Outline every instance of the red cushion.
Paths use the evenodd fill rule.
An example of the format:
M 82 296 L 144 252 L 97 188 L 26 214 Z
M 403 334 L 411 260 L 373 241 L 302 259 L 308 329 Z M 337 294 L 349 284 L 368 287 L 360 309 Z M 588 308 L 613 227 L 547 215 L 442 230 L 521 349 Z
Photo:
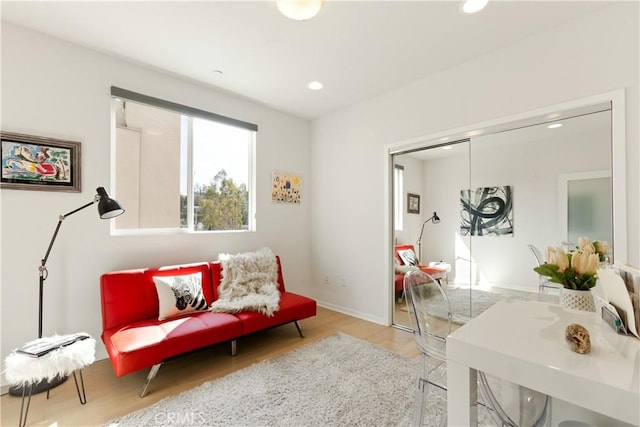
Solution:
M 395 273 L 395 283 L 394 288 L 395 292 L 399 292 L 403 291 L 404 287 L 403 283 L 404 279 L 404 274 L 399 273 Z
M 426 266 L 419 266 L 418 268 L 422 271 L 430 275 L 435 279 L 441 279 L 446 278 L 447 269 L 443 268 Z M 405 274 L 399 273 L 395 273 L 395 279 L 394 288 L 395 292 L 399 292 L 403 291 L 404 287 L 403 283 Z
M 247 311 L 234 314 L 242 321 L 244 334 L 249 334 L 260 330 L 279 325 L 314 316 L 316 315 L 316 301 L 312 299 L 296 294 L 288 292 L 282 292 L 279 307 L 272 317 L 267 316 L 257 312 Z
M 198 272 L 202 273 L 202 289 L 207 303 L 211 304 L 213 300 L 213 290 L 208 262 L 182 265 L 111 272 L 103 274 L 101 280 L 102 327 L 103 331 L 158 317 L 158 310 L 159 306 L 156 288 L 153 280 L 153 276 L 167 276 L 193 274 Z
M 235 339 L 242 334 L 242 324 L 236 317 L 230 314 L 222 313 L 202 312 L 163 321 L 153 320 L 140 321 L 123 327 L 109 330 L 103 332 L 102 338 L 117 376 L 121 376 L 131 372 L 151 366 L 176 355 L 207 346 Z

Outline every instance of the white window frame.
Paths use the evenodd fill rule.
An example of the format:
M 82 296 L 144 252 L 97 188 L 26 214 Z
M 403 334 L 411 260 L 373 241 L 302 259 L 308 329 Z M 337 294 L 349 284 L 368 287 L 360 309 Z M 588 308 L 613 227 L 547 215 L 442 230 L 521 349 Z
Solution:
M 394 164 L 394 225 L 395 231 L 402 231 L 403 227 L 404 209 L 404 167 L 401 165 Z
M 252 232 L 256 230 L 256 200 L 255 161 L 257 125 L 250 123 L 167 101 L 112 86 L 111 91 L 112 100 L 111 105 L 111 130 L 116 129 L 115 106 L 118 99 L 142 104 L 154 108 L 164 109 L 181 115 L 189 121 L 187 140 L 187 190 L 187 227 L 155 228 L 117 228 L 117 221 L 110 221 L 111 235 L 148 235 L 186 233 L 200 234 L 205 233 L 227 233 Z M 194 214 L 193 164 L 193 141 L 192 128 L 193 118 L 199 118 L 248 130 L 253 132 L 247 160 L 248 164 L 248 180 L 247 184 L 248 194 L 247 228 L 231 230 L 196 230 Z M 112 131 L 111 140 L 111 158 L 115 160 L 111 162 L 111 192 L 117 199 L 116 177 L 116 166 L 115 162 L 116 154 L 116 134 Z

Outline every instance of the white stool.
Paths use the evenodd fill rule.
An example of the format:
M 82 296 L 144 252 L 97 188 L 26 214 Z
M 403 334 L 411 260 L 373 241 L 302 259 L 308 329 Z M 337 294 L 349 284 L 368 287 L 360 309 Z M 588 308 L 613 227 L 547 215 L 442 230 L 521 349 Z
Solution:
M 5 377 L 11 385 L 22 387 L 22 399 L 19 426 L 22 427 L 26 425 L 27 417 L 32 393 L 36 384 L 45 382 L 48 399 L 50 387 L 46 385 L 57 379 L 64 378 L 72 372 L 80 402 L 85 405 L 86 397 L 82 373 L 82 368 L 89 365 L 95 361 L 95 340 L 87 334 L 74 334 L 69 335 L 46 337 L 33 340 L 9 354 L 5 360 Z M 25 353 L 24 350 L 29 350 L 40 355 Z M 79 371 L 80 385 L 76 376 L 76 371 Z M 25 398 L 27 398 L 27 403 L 25 408 Z

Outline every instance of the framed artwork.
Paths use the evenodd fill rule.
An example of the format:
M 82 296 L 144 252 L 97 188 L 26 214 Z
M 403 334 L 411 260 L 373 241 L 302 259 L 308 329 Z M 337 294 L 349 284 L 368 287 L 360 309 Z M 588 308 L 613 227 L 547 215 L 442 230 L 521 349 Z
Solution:
M 412 213 L 419 214 L 420 212 L 420 196 L 416 194 L 408 193 L 407 196 L 407 211 L 408 213 Z
M 469 235 L 474 236 L 513 236 L 513 191 L 511 186 L 499 186 L 495 187 L 488 187 L 478 188 L 474 190 L 460 190 L 461 215 L 460 232 L 463 236 Z
M 1 174 L 0 187 L 14 189 L 54 191 L 75 192 L 80 192 L 80 143 L 8 132 L 0 132 L 1 140 Z
M 300 176 L 282 172 L 272 172 L 272 184 L 271 188 L 272 194 L 272 202 L 295 204 L 301 204 L 301 180 Z

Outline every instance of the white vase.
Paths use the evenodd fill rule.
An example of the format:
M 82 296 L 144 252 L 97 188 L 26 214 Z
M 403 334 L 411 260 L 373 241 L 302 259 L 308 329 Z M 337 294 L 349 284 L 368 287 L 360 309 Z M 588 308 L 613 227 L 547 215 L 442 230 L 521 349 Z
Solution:
M 595 305 L 593 295 L 590 290 L 574 290 L 562 288 L 560 294 L 560 303 L 563 308 L 577 310 L 595 312 Z

